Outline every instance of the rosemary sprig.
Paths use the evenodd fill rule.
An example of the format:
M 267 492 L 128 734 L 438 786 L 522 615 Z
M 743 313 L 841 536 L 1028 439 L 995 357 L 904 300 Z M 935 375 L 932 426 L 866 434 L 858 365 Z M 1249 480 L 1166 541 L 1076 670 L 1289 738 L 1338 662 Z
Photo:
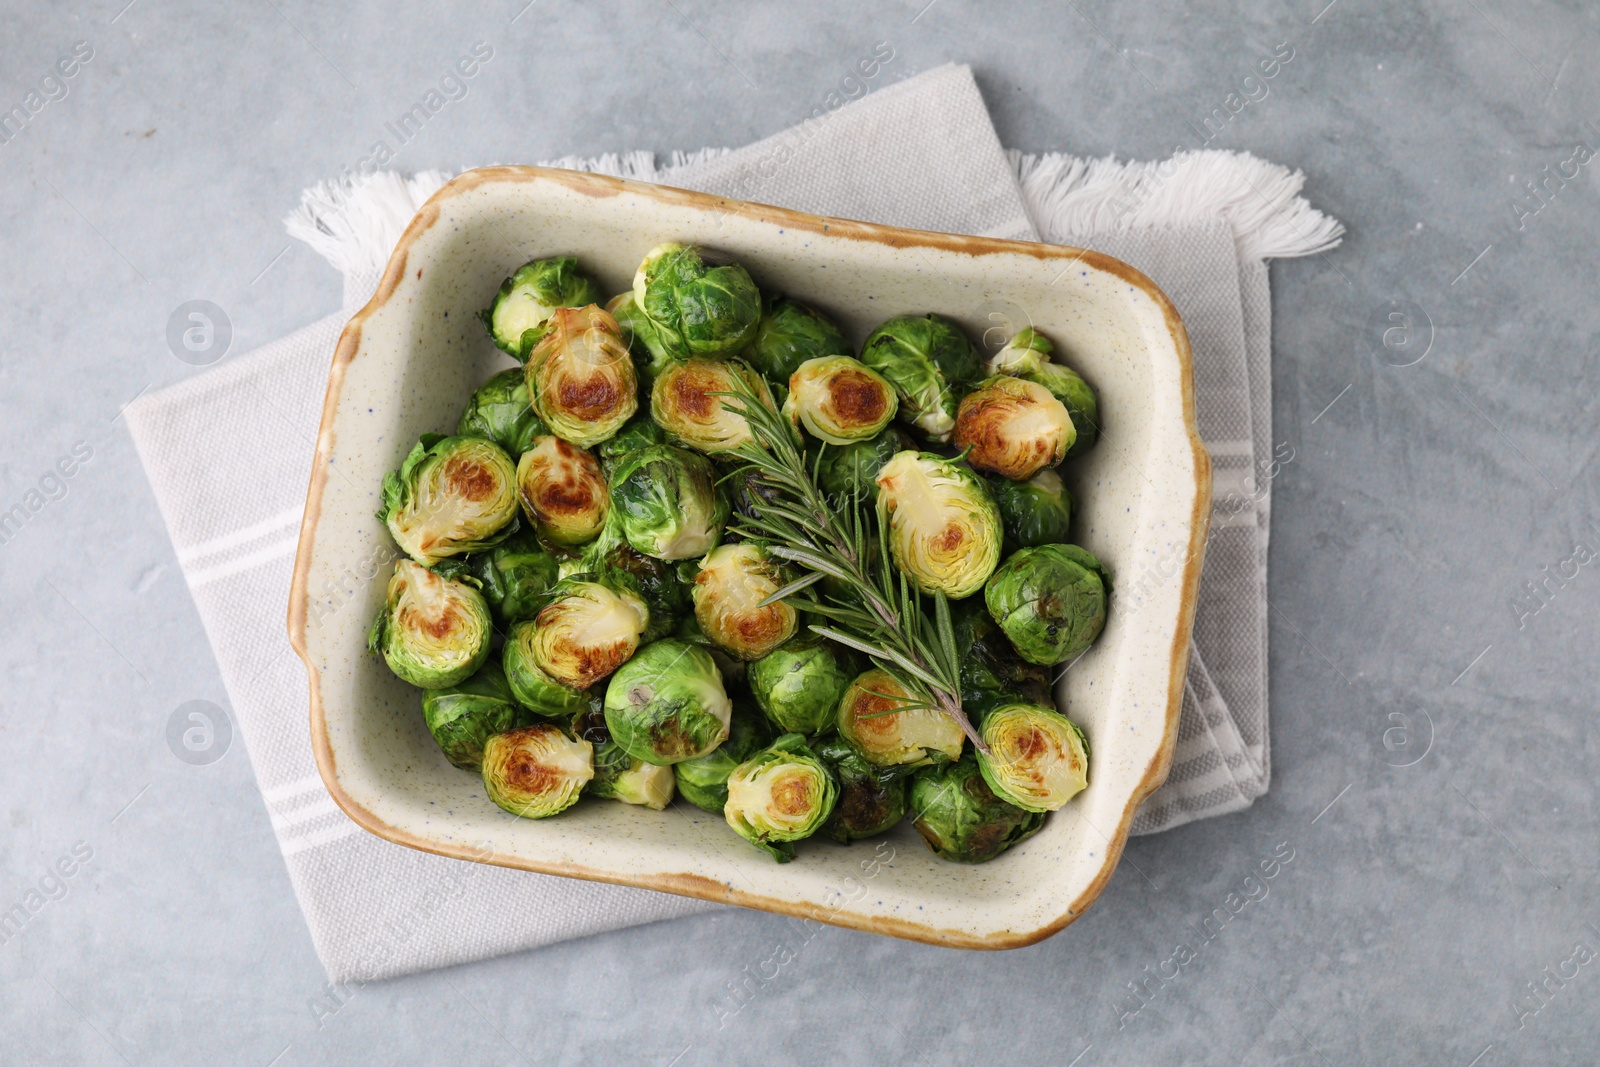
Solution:
M 764 603 L 783 600 L 826 621 L 811 626 L 811 631 L 865 654 L 890 675 L 911 698 L 893 711 L 928 709 L 950 716 L 980 751 L 989 751 L 962 708 L 959 674 L 960 662 L 948 601 L 942 593 L 934 592 L 931 618 L 917 589 L 888 561 L 888 518 L 879 505 L 872 528 L 882 547 L 875 566 L 870 553 L 869 527 L 861 501 L 853 495 L 838 503 L 818 488 L 816 467 L 809 469 L 786 418 L 758 398 L 744 382 L 735 380 L 729 407 L 742 412 L 754 436 L 732 454 L 756 469 L 762 492 L 751 492 L 753 516 L 740 515 L 731 528 L 739 535 L 768 542 L 767 552 L 806 571 L 802 577 L 774 592 Z M 800 596 L 825 578 L 833 578 L 853 595 Z

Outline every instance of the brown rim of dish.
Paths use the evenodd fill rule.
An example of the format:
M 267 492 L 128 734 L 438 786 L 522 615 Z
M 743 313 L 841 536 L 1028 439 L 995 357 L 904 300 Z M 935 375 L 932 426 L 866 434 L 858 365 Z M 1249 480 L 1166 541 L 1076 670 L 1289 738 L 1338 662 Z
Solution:
M 307 667 L 310 686 L 310 728 L 317 768 L 332 799 L 353 821 L 376 836 L 425 852 L 531 871 L 634 886 L 826 922 L 833 925 L 951 947 L 994 949 L 1024 947 L 1054 934 L 1080 917 L 1102 892 L 1121 857 L 1135 811 L 1167 778 L 1175 748 L 1188 652 L 1210 512 L 1212 463 L 1198 433 L 1194 402 L 1192 354 L 1182 320 L 1166 295 L 1139 271 L 1105 254 L 1062 246 L 910 230 L 820 216 L 669 187 L 561 169 L 512 166 L 469 170 L 442 187 L 423 205 L 400 238 L 373 298 L 346 324 L 335 347 L 296 558 L 288 614 L 290 643 Z M 1105 860 L 1095 878 L 1059 917 L 1034 930 L 999 932 L 984 936 L 886 917 L 867 917 L 743 891 L 704 875 L 685 873 L 628 878 L 568 863 L 543 863 L 517 858 L 485 858 L 472 847 L 439 844 L 389 825 L 350 797 L 339 784 L 321 701 L 320 676 L 306 649 L 306 624 L 311 553 L 333 444 L 333 423 L 347 368 L 359 347 L 363 324 L 392 297 L 406 271 L 410 246 L 439 218 L 441 202 L 491 182 L 551 181 L 588 196 L 606 197 L 629 193 L 703 210 L 722 211 L 809 232 L 897 247 L 921 246 L 975 255 L 1006 253 L 1085 262 L 1140 289 L 1161 308 L 1181 365 L 1183 419 L 1192 449 L 1196 482 L 1191 538 L 1182 582 L 1179 618 L 1170 655 L 1169 695 L 1163 740 L 1131 796 L 1105 851 Z

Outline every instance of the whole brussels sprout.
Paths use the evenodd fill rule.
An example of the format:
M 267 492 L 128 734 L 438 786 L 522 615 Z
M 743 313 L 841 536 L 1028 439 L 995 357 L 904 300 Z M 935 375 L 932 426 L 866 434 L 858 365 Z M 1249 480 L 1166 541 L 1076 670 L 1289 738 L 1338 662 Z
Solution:
M 768 407 L 777 410 L 765 380 L 742 361 L 693 358 L 672 363 L 658 375 L 651 390 L 650 414 L 673 442 L 710 454 L 731 452 L 754 438 L 739 399 L 718 395 L 735 392 L 740 384 L 753 393 Z
M 998 797 L 1029 811 L 1041 812 L 1057 810 L 1087 786 L 1089 751 L 1082 729 L 1054 710 L 1036 705 L 1019 703 L 998 707 L 984 716 L 979 731 L 990 751 L 976 753 L 982 776 Z
M 763 606 L 763 602 L 786 584 L 781 569 L 760 546 L 748 542 L 718 546 L 702 559 L 692 590 L 696 618 L 703 633 L 716 645 L 737 658 L 748 661 L 760 659 L 794 635 L 797 627 L 797 611 L 783 600 Z
M 842 844 L 847 844 L 884 833 L 899 823 L 906 813 L 910 779 L 903 768 L 881 768 L 866 762 L 849 745 L 837 736 L 831 736 L 816 744 L 815 753 L 834 773 L 840 787 L 839 797 L 832 814 L 821 830 L 822 834 Z
M 835 726 L 840 700 L 855 675 L 846 652 L 830 641 L 814 636 L 806 636 L 788 642 L 750 664 L 747 677 L 752 696 L 766 716 L 781 732 L 815 735 Z
M 407 559 L 398 560 L 387 588 L 386 604 L 369 631 L 369 651 L 382 654 L 389 668 L 404 681 L 425 689 L 442 689 L 463 683 L 483 665 L 490 652 L 493 625 L 488 606 L 480 592 L 468 582 L 446 579 Z
M 1021 378 L 999 375 L 987 380 L 960 401 L 954 435 L 955 446 L 967 450 L 967 461 L 976 468 L 1021 481 L 1060 463 L 1075 438 L 1075 429 L 1065 406 L 1042 385 Z
M 510 368 L 491 377 L 472 394 L 459 419 L 456 432 L 458 436 L 475 436 L 491 439 L 515 459 L 531 447 L 535 437 L 548 432 L 532 408 L 529 399 L 524 371 L 520 368 Z
M 455 557 L 435 565 L 434 571 L 450 578 L 468 575 L 476 579 L 497 623 L 502 626 L 521 619 L 532 619 L 548 600 L 547 591 L 557 580 L 559 560 L 544 548 L 533 531 L 523 528 L 495 546 L 466 557 Z
M 622 537 L 637 551 L 656 558 L 673 561 L 702 556 L 716 545 L 728 515 L 728 506 L 717 489 L 715 473 L 708 460 L 701 456 L 666 444 L 636 451 L 617 466 L 611 482 L 611 512 Z
M 987 369 L 990 374 L 1008 374 L 1034 381 L 1048 389 L 1066 408 L 1075 427 L 1075 439 L 1066 452 L 1068 457 L 1079 455 L 1089 450 L 1097 440 L 1099 431 L 1099 413 L 1096 393 L 1074 370 L 1050 360 L 1054 345 L 1030 326 L 1022 330 L 990 359 Z
M 586 689 L 607 677 L 633 655 L 648 624 L 648 607 L 642 599 L 630 590 L 616 591 L 598 582 L 574 576 L 563 580 L 551 589 L 550 602 L 538 613 L 530 646 L 534 662 L 549 678 L 574 689 Z
M 1046 818 L 1045 814 L 1027 811 L 996 796 L 985 780 L 976 761 L 971 755 L 955 763 L 920 771 L 911 782 L 910 803 L 916 829 L 934 853 L 945 860 L 967 863 L 984 863 L 1037 832 Z
M 596 701 L 574 718 L 572 726 L 573 735 L 589 742 L 593 747 L 594 776 L 586 788 L 586 793 L 604 799 L 611 799 L 656 810 L 664 810 L 674 795 L 674 769 L 646 763 L 629 755 L 611 739 L 605 723 L 603 710 Z
M 941 592 L 953 600 L 975 593 L 996 568 L 1004 541 L 998 511 L 981 479 L 970 469 L 932 453 L 905 451 L 894 456 L 878 473 L 879 505 L 888 517 L 890 555 L 895 564 L 923 593 Z
M 525 372 L 532 407 L 552 434 L 580 447 L 589 448 L 611 438 L 635 414 L 638 404 L 638 384 L 635 369 L 615 319 L 593 304 L 581 308 L 556 310 L 544 334 L 528 356 Z
M 960 673 L 962 707 L 975 722 L 985 713 L 1001 705 L 1021 702 L 1047 706 L 1053 706 L 1051 673 L 1046 667 L 1029 663 L 1021 658 L 979 598 L 975 597 L 954 606 L 952 613 L 956 646 L 962 651 Z
M 639 308 L 631 290 L 613 297 L 604 308 L 616 319 L 626 341 L 640 380 L 648 384 L 652 383 L 657 375 L 675 359 L 674 350 L 667 347 L 660 330 Z
M 1105 626 L 1109 586 L 1104 568 L 1094 556 L 1078 546 L 1057 544 L 1020 549 L 995 570 L 985 588 L 985 601 L 990 613 L 1023 658 L 1034 664 L 1052 665 L 1069 659 L 1090 647 Z
M 382 506 L 376 517 L 385 523 L 399 547 L 417 562 L 427 566 L 451 556 L 477 551 L 500 541 L 514 531 L 517 513 L 514 464 L 502 448 L 485 438 L 424 434 L 398 469 L 385 475 L 382 485 Z
M 692 611 L 692 600 L 689 586 L 679 574 L 679 565 L 643 555 L 624 542 L 611 547 L 595 564 L 593 569 L 596 578 L 612 588 L 631 591 L 642 599 L 648 608 L 649 622 L 641 637 L 642 642 L 654 641 L 673 632 L 686 614 Z
M 633 295 L 638 308 L 656 325 L 662 345 L 677 358 L 696 356 L 715 357 L 733 355 L 755 338 L 761 312 L 760 293 L 746 270 L 723 255 L 701 247 L 669 242 L 652 249 L 641 263 L 634 278 Z
M 876 495 L 875 479 L 883 466 L 895 455 L 916 448 L 912 438 L 899 428 L 891 425 L 872 438 L 839 447 L 831 447 L 824 450 L 817 465 L 817 485 L 826 493 L 836 498 L 851 496 L 871 497 Z
M 958 324 L 942 316 L 931 314 L 922 316 L 906 315 L 890 319 L 872 332 L 862 346 L 861 361 L 892 383 L 900 399 L 899 418 L 919 428 L 934 441 L 946 442 L 954 428 L 957 409 L 957 389 L 980 374 L 980 363 L 975 349 Z
M 599 299 L 599 290 L 593 281 L 579 270 L 575 257 L 565 256 L 530 261 L 502 282 L 491 308 L 479 313 L 496 345 L 520 362 L 524 362 L 556 309 L 566 307 L 580 307 L 594 303 Z
M 696 807 L 713 814 L 723 814 L 727 799 L 727 780 L 737 766 L 765 747 L 773 738 L 762 716 L 736 703 L 732 711 L 728 738 L 709 754 L 672 765 L 678 794 Z
M 760 372 L 774 382 L 786 383 L 801 364 L 811 359 L 837 355 L 852 356 L 853 350 L 835 323 L 821 312 L 799 301 L 775 294 L 766 294 L 763 303 L 763 311 L 755 337 L 742 355 Z
M 1075 500 L 1054 470 L 1042 470 L 1024 483 L 1002 478 L 991 478 L 988 484 L 999 511 L 1007 545 L 1010 549 L 1067 542 Z
M 558 545 L 575 546 L 593 540 L 603 528 L 610 504 L 607 483 L 595 456 L 556 437 L 547 435 L 535 438 L 532 447 L 521 455 L 516 468 L 517 491 L 523 514 L 541 536 Z
M 611 438 L 596 446 L 593 451 L 599 460 L 602 471 L 608 480 L 612 478 L 617 467 L 628 455 L 650 446 L 665 443 L 666 437 L 665 433 L 646 411 L 640 411 Z
M 886 671 L 874 668 L 858 676 L 846 689 L 838 709 L 838 732 L 865 761 L 881 767 L 911 767 L 959 759 L 966 736 L 953 718 L 930 708 L 899 709 L 912 702 L 911 695 Z
M 524 818 L 543 818 L 555 815 L 574 804 L 593 775 L 593 749 L 589 742 L 571 737 L 553 724 L 535 724 L 515 729 L 490 737 L 485 746 L 482 769 L 485 790 L 491 800 L 505 811 Z
M 783 863 L 794 858 L 793 842 L 810 836 L 826 822 L 837 802 L 838 787 L 831 772 L 807 746 L 801 734 L 785 734 L 735 769 L 727 781 L 728 798 L 724 811 L 726 821 L 735 832 Z
M 715 663 L 705 649 L 671 637 L 647 645 L 612 675 L 605 697 L 605 719 L 612 738 L 631 755 L 652 764 L 669 765 L 703 756 L 717 747 L 728 735 L 732 706 Z
M 514 728 L 523 714 L 514 697 L 499 663 L 491 659 L 475 674 L 457 686 L 425 691 L 422 702 L 424 722 L 442 752 L 451 763 L 459 768 L 476 771 L 480 769 L 485 744 L 489 737 Z
M 850 356 L 832 356 L 805 361 L 788 380 L 789 394 L 782 411 L 795 425 L 801 426 L 814 437 L 833 445 L 842 446 L 873 437 L 888 425 L 898 409 L 898 401 L 893 387 L 880 375 Z
M 567 718 L 587 707 L 590 698 L 582 691 L 562 684 L 550 676 L 539 667 L 534 656 L 534 644 L 539 630 L 532 620 L 522 620 L 512 625 L 502 650 L 502 664 L 507 681 L 517 701 L 525 708 L 537 715 L 548 718 Z

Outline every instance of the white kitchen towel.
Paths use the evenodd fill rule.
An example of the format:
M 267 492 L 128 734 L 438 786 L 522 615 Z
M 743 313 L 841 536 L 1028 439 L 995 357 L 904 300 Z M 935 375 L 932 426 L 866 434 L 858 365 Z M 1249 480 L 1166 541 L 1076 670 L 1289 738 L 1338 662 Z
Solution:
M 319 956 L 335 981 L 363 981 L 448 965 L 711 908 L 699 901 L 452 860 L 396 846 L 362 832 L 331 803 L 318 777 L 307 740 L 306 675 L 285 640 L 284 607 L 330 355 L 344 320 L 372 293 L 381 267 L 413 211 L 447 176 L 381 174 L 354 184 L 329 184 L 310 191 L 290 226 L 345 274 L 345 307 L 325 320 L 129 406 L 128 422 L 211 642 Z M 818 212 L 916 228 L 1093 245 L 1130 259 L 1163 285 L 1191 326 L 1202 428 L 1247 472 L 1270 454 L 1269 341 L 1265 255 L 1308 254 L 1336 242 L 1338 229 L 1297 198 L 1301 177 L 1245 156 L 1201 152 L 1173 168 L 1004 155 L 967 67 L 945 66 L 905 80 L 746 149 L 681 155 L 660 168 L 649 153 L 553 162 Z M 1265 485 L 1243 481 L 1223 517 L 1224 477 L 1218 474 L 1220 530 L 1244 549 L 1212 539 L 1173 775 L 1137 818 L 1134 832 L 1148 832 L 1245 806 L 1265 789 L 1268 765 L 1265 690 Z

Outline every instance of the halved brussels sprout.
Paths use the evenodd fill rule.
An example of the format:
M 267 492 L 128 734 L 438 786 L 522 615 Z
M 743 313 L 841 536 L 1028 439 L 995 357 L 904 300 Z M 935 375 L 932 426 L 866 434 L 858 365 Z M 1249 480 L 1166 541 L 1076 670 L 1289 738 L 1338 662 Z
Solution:
M 823 835 L 844 844 L 882 834 L 897 825 L 906 813 L 910 778 L 904 768 L 882 768 L 866 762 L 841 738 L 832 735 L 815 745 L 815 753 L 834 773 L 840 787 L 839 797 L 832 814 L 820 831 Z
M 553 724 L 535 724 L 514 729 L 491 737 L 485 745 L 482 768 L 485 790 L 492 801 L 508 813 L 526 818 L 544 818 L 557 814 L 574 804 L 593 775 L 592 747 L 589 742 L 571 737 Z
M 953 628 L 957 646 L 962 652 L 960 671 L 962 707 L 973 721 L 998 706 L 1021 702 L 1053 707 L 1051 670 L 1022 660 L 978 596 L 952 606 Z
M 702 560 L 692 590 L 696 618 L 703 633 L 718 646 L 739 659 L 749 661 L 763 657 L 793 636 L 797 627 L 797 611 L 783 600 L 762 607 L 762 602 L 786 584 L 779 566 L 757 544 L 745 543 L 719 545 Z
M 604 307 L 616 319 L 630 350 L 640 380 L 648 384 L 652 383 L 657 375 L 675 359 L 674 351 L 664 343 L 660 328 L 641 311 L 631 290 L 613 297 Z
M 519 620 L 533 618 L 548 600 L 548 590 L 556 582 L 560 564 L 556 556 L 547 551 L 532 530 L 522 529 L 493 547 L 466 557 L 455 557 L 435 565 L 434 570 L 454 579 L 465 573 L 476 579 L 497 623 L 503 625 Z
M 538 666 L 534 656 L 534 645 L 539 630 L 532 620 L 522 620 L 512 625 L 502 651 L 502 663 L 507 681 L 517 701 L 534 714 L 548 718 L 566 718 L 580 711 L 588 705 L 590 697 L 582 691 L 560 683 Z
M 892 383 L 900 399 L 899 419 L 916 426 L 936 442 L 946 442 L 954 428 L 957 409 L 957 389 L 980 374 L 980 364 L 976 351 L 958 324 L 942 316 L 932 314 L 899 316 L 883 323 L 868 336 L 862 347 L 861 361 Z
M 566 307 L 581 307 L 599 301 L 599 291 L 594 282 L 579 270 L 576 257 L 564 256 L 530 261 L 503 281 L 491 308 L 479 313 L 496 345 L 520 362 L 525 361 L 529 352 L 538 340 L 556 309 Z
M 713 467 L 704 457 L 669 445 L 647 447 L 624 459 L 613 473 L 611 488 L 612 515 L 622 536 L 635 550 L 658 559 L 677 560 L 703 556 L 716 545 L 728 514 L 727 504 L 718 491 Z
M 761 311 L 760 293 L 745 269 L 722 254 L 701 247 L 668 242 L 649 251 L 634 276 L 633 295 L 638 308 L 657 326 L 662 345 L 676 357 L 730 355 L 745 347 L 756 335 Z
M 732 706 L 714 661 L 705 649 L 677 639 L 664 639 L 645 646 L 610 677 L 605 698 L 605 721 L 613 739 L 631 755 L 652 764 L 669 765 L 703 756 L 717 747 L 728 735 Z
M 576 577 L 561 580 L 551 591 L 551 602 L 537 614 L 530 648 L 535 664 L 549 677 L 574 689 L 586 689 L 608 676 L 632 656 L 649 621 L 647 604 L 628 589 L 618 592 L 601 583 Z
M 876 475 L 892 457 L 900 452 L 915 449 L 915 443 L 909 435 L 897 427 L 891 425 L 872 438 L 839 447 L 826 448 L 818 462 L 817 483 L 824 492 L 838 498 L 849 496 L 876 497 Z
M 979 731 L 990 753 L 977 752 L 977 760 L 984 779 L 999 797 L 1026 810 L 1040 812 L 1057 810 L 1088 785 L 1088 744 L 1080 728 L 1056 711 L 1037 705 L 1020 703 L 998 707 L 984 716 Z
M 985 588 L 985 601 L 990 613 L 1022 657 L 1032 663 L 1049 666 L 1069 659 L 1090 647 L 1105 626 L 1109 586 L 1105 569 L 1093 555 L 1078 546 L 1059 544 L 1020 549 L 993 573 Z
M 386 524 L 399 547 L 420 564 L 430 565 L 448 557 L 480 550 L 513 533 L 516 516 L 515 467 L 505 451 L 485 438 L 423 434 L 399 469 L 385 475 L 382 485 L 383 504 L 376 516 Z
M 1021 378 L 999 375 L 985 381 L 960 401 L 954 435 L 955 446 L 967 450 L 967 461 L 974 467 L 1020 481 L 1061 462 L 1075 438 L 1075 429 L 1065 406 L 1042 385 Z
M 731 714 L 729 737 L 713 751 L 703 756 L 672 765 L 678 793 L 688 802 L 709 813 L 722 815 L 727 801 L 727 780 L 737 766 L 765 747 L 773 738 L 760 714 L 736 704 Z
M 626 589 L 640 597 L 648 608 L 649 622 L 641 637 L 641 642 L 649 642 L 672 633 L 684 616 L 692 611 L 691 589 L 679 573 L 679 565 L 644 555 L 625 543 L 618 543 L 593 563 L 593 571 L 597 579 L 614 589 Z
M 637 412 L 638 384 L 635 369 L 615 319 L 594 304 L 581 308 L 556 310 L 545 333 L 528 356 L 525 373 L 532 406 L 552 434 L 586 449 L 612 437 Z
M 579 545 L 594 539 L 603 528 L 610 504 L 607 483 L 594 456 L 556 437 L 547 435 L 535 438 L 532 447 L 521 456 L 516 468 L 517 488 L 524 515 L 539 533 L 553 543 L 565 546 Z
M 988 484 L 1001 516 L 1007 546 L 1011 549 L 1064 542 L 1068 537 L 1075 500 L 1054 470 L 1042 470 L 1025 482 L 1012 481 L 1006 478 L 991 478 Z
M 665 443 L 666 437 L 665 433 L 646 411 L 639 411 L 616 435 L 601 443 L 592 450 L 599 460 L 602 471 L 608 480 L 612 478 L 617 467 L 630 454 L 650 446 Z
M 488 606 L 480 592 L 471 584 L 442 577 L 407 559 L 398 560 L 387 588 L 386 604 L 369 631 L 369 651 L 382 654 L 389 668 L 404 681 L 425 689 L 441 689 L 462 683 L 481 667 L 489 655 L 493 626 Z
M 793 842 L 811 836 L 830 817 L 838 798 L 838 787 L 830 770 L 816 757 L 799 734 L 785 734 L 734 770 L 727 781 L 728 799 L 724 809 L 725 819 L 735 832 L 783 863 L 794 857 Z
M 970 469 L 932 453 L 905 451 L 894 456 L 878 473 L 879 505 L 888 516 L 891 559 L 923 593 L 941 592 L 953 600 L 975 593 L 995 569 L 1000 557 L 1003 539 L 998 511 L 981 479 Z
M 750 664 L 747 678 L 752 697 L 767 717 L 780 731 L 814 735 L 835 726 L 840 700 L 856 673 L 849 669 L 849 658 L 841 647 L 818 636 L 805 636 L 788 642 Z
M 663 811 L 674 795 L 674 769 L 646 763 L 631 756 L 611 739 L 605 724 L 603 709 L 597 701 L 574 717 L 572 728 L 573 735 L 589 742 L 593 747 L 594 774 L 585 791 L 594 796 Z
M 1072 369 L 1050 360 L 1054 345 L 1031 327 L 1025 327 L 989 360 L 987 369 L 990 374 L 1007 374 L 1031 380 L 1045 387 L 1065 406 L 1075 427 L 1075 439 L 1066 452 L 1069 457 L 1083 454 L 1096 442 L 1099 430 L 1098 400 L 1095 391 Z
M 652 418 L 665 430 L 669 439 L 702 452 L 715 454 L 729 452 L 752 440 L 753 436 L 739 399 L 718 395 L 735 392 L 739 383 L 752 392 L 768 407 L 777 410 L 765 380 L 743 361 L 694 358 L 675 362 L 658 374 L 651 391 L 650 409 Z
M 521 368 L 510 368 L 491 377 L 472 394 L 458 421 L 456 435 L 482 437 L 493 441 L 515 459 L 532 446 L 534 438 L 548 431 L 531 407 L 524 372 Z
M 422 707 L 424 722 L 442 752 L 453 765 L 466 770 L 480 770 L 485 744 L 489 737 L 516 727 L 522 714 L 499 663 L 491 659 L 476 673 L 458 685 L 443 689 L 429 690 L 424 693 Z
M 805 361 L 788 380 L 789 393 L 782 412 L 813 436 L 830 444 L 841 446 L 873 437 L 885 428 L 899 409 L 895 389 L 880 375 L 850 356 L 832 356 Z
M 743 355 L 758 371 L 774 382 L 785 383 L 801 364 L 811 359 L 837 355 L 851 356 L 854 352 L 839 328 L 830 318 L 806 304 L 778 294 L 764 294 L 762 315 L 754 339 Z
M 900 709 L 913 702 L 910 696 L 888 672 L 876 668 L 859 675 L 847 688 L 838 707 L 838 733 L 867 761 L 877 766 L 897 766 L 910 767 L 959 759 L 965 739 L 963 731 L 953 718 L 931 708 Z
M 971 755 L 955 763 L 918 772 L 912 781 L 910 799 L 916 829 L 934 853 L 945 860 L 967 863 L 979 863 L 991 860 L 1011 846 L 1029 838 L 1043 826 L 1046 815 L 1022 809 L 996 796 L 985 780 L 976 761 Z

